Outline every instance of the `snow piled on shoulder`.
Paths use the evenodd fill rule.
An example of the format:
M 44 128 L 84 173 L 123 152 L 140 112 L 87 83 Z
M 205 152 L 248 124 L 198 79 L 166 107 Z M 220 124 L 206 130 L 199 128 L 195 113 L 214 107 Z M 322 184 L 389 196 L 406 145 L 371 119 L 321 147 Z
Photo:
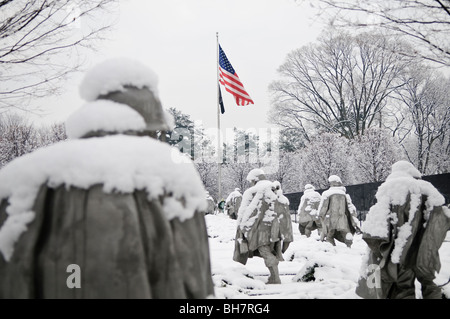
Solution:
M 413 220 L 416 212 L 421 202 L 421 194 L 411 194 L 411 201 L 408 221 L 403 224 L 403 225 L 399 227 L 398 231 L 397 236 L 394 243 L 394 248 L 391 254 L 391 259 L 393 263 L 399 263 L 403 250 L 403 249 L 412 233 L 412 227 L 411 223 Z
M 174 148 L 165 143 L 146 137 L 116 135 L 107 137 L 65 141 L 41 149 L 16 159 L 0 170 L 0 201 L 7 198 L 9 202 L 7 209 L 8 218 L 0 230 L 0 250 L 7 260 L 11 256 L 14 244 L 34 218 L 34 213 L 31 211 L 40 186 L 46 184 L 51 187 L 57 187 L 61 185 L 78 187 L 84 189 L 96 184 L 102 184 L 105 192 L 131 193 L 135 190 L 146 190 L 150 201 L 162 195 L 172 193 L 164 202 L 168 219 L 178 218 L 182 221 L 191 218 L 196 211 L 204 211 L 207 207 L 204 187 L 192 162 Z M 181 198 L 184 205 L 179 202 Z
M 236 191 L 231 192 L 226 199 L 226 201 L 224 202 L 228 203 L 234 200 L 235 198 L 242 197 L 242 195 L 239 191 L 235 190 Z
M 108 60 L 95 66 L 87 73 L 82 82 L 79 89 L 80 95 L 85 101 L 93 101 L 101 95 L 117 91 L 123 91 L 126 86 L 133 86 L 140 89 L 146 87 L 152 91 L 155 96 L 158 96 L 157 86 L 158 80 L 156 73 L 146 66 L 136 61 L 125 58 L 116 58 L 114 59 Z
M 396 215 L 391 213 L 390 208 L 391 205 L 404 205 L 408 194 L 411 194 L 411 199 L 422 194 L 427 196 L 425 219 L 428 220 L 429 214 L 434 207 L 444 205 L 445 201 L 444 197 L 440 194 L 432 184 L 426 181 L 416 179 L 412 177 L 398 174 L 393 175 L 391 174 L 383 184 L 379 187 L 376 195 L 377 203 L 370 208 L 365 221 L 362 227 L 362 231 L 374 237 L 386 238 L 388 235 L 389 223 L 396 224 L 397 220 Z M 401 237 L 407 236 L 406 227 L 405 225 L 405 232 Z M 412 205 L 412 210 L 418 207 L 413 205 Z
M 443 211 L 445 215 L 449 218 L 450 218 L 450 209 L 448 207 L 444 206 L 443 207 Z
M 273 209 L 273 205 L 270 204 L 277 200 L 277 196 L 272 190 L 274 183 L 268 180 L 261 180 L 256 184 L 248 189 L 244 192 L 240 208 L 239 208 L 237 220 L 239 226 L 244 233 L 245 234 L 251 228 L 258 217 L 262 203 L 263 199 L 269 204 L 269 208 L 265 213 L 264 220 L 269 221 L 275 218 L 276 214 Z
M 73 139 L 82 137 L 90 132 L 101 131 L 122 133 L 126 131 L 141 131 L 145 129 L 146 125 L 143 117 L 136 111 L 127 105 L 107 100 L 99 100 L 87 103 L 71 115 L 66 122 L 66 131 L 69 138 Z
M 248 182 L 252 182 L 257 181 L 259 180 L 259 176 L 263 175 L 265 174 L 263 170 L 258 168 L 254 168 L 256 169 L 252 169 L 248 174 L 246 179 Z
M 323 205 L 326 199 L 333 195 L 342 195 L 346 197 L 347 206 L 349 210 L 350 214 L 355 215 L 356 213 L 356 208 L 352 202 L 350 195 L 346 193 L 346 188 L 343 186 L 331 186 L 328 190 L 324 191 L 321 196 L 321 200 L 318 209 L 319 214 L 322 210 Z
M 306 188 L 303 195 L 302 195 L 297 211 L 299 215 L 301 211 L 301 210 L 305 203 L 306 201 L 307 205 L 305 208 L 305 212 L 313 216 L 318 215 L 318 210 L 311 207 L 312 204 L 313 206 L 317 203 L 320 203 L 321 199 L 321 195 L 318 192 L 311 188 L 307 189 Z
M 332 186 L 327 190 L 325 190 L 322 194 L 322 198 L 325 199 L 335 194 L 346 195 L 346 188 L 343 186 Z
M 332 176 L 329 176 L 328 180 L 331 184 L 331 182 L 342 183 L 342 182 L 339 176 L 335 175 L 330 175 Z
M 287 197 L 286 196 L 285 197 L 281 188 L 281 183 L 278 181 L 274 181 L 272 185 L 272 188 L 275 189 L 275 193 L 277 197 L 277 201 L 284 205 L 287 205 L 287 207 L 290 203 Z

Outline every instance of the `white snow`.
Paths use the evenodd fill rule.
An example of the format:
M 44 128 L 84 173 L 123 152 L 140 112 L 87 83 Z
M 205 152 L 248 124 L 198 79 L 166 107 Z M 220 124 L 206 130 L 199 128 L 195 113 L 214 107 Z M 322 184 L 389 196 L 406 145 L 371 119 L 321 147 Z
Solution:
M 399 227 L 397 237 L 394 243 L 394 249 L 391 254 L 391 259 L 393 263 L 399 263 L 400 261 L 403 250 L 404 247 L 412 233 L 412 227 L 411 223 L 414 219 L 415 213 L 418 208 L 420 204 L 421 198 L 421 194 L 411 194 L 411 201 L 409 215 L 408 220 L 403 225 Z
M 248 174 L 246 180 L 250 182 L 258 181 L 259 180 L 258 176 L 263 175 L 265 174 L 263 170 L 258 168 L 254 168 L 256 169 L 252 169 Z
M 145 129 L 146 125 L 143 117 L 136 111 L 127 105 L 107 100 L 96 100 L 98 101 L 89 102 L 73 113 L 66 121 L 66 128 L 67 136 L 72 139 L 80 138 L 89 132 L 101 131 L 122 133 L 128 131 L 141 131 Z
M 450 209 L 448 207 L 444 206 L 443 209 L 444 214 L 449 218 L 450 218 Z
M 388 236 L 389 223 L 396 224 L 397 220 L 396 216 L 390 212 L 390 205 L 404 205 L 408 194 L 420 196 L 418 195 L 427 195 L 425 218 L 427 220 L 430 212 L 434 206 L 439 206 L 444 205 L 445 201 L 444 197 L 437 191 L 431 183 L 416 178 L 421 174 L 410 164 L 407 166 L 403 160 L 399 165 L 394 164 L 392 173 L 388 177 L 384 183 L 379 187 L 376 195 L 377 203 L 370 208 L 363 226 L 362 231 L 371 235 L 383 238 Z
M 322 198 L 325 199 L 326 199 L 332 195 L 336 194 L 345 195 L 346 195 L 346 188 L 343 186 L 333 186 L 323 192 L 322 194 Z
M 305 212 L 306 212 L 312 216 L 318 215 L 319 211 L 311 208 L 310 204 L 316 203 L 321 201 L 321 197 L 320 193 L 316 192 L 312 186 L 310 187 L 307 186 L 311 184 L 307 184 L 306 186 L 305 184 L 305 189 L 304 193 L 301 198 L 300 201 L 298 208 L 298 214 L 300 214 L 301 209 L 307 200 L 309 204 L 305 207 Z
M 355 217 L 355 215 L 357 212 L 356 208 L 352 202 L 351 198 L 349 194 L 346 194 L 347 204 L 349 210 L 353 217 Z
M 269 204 L 269 209 L 265 213 L 264 219 L 268 221 L 273 219 L 276 215 L 273 205 L 270 205 L 272 203 L 277 199 L 277 195 L 271 190 L 274 185 L 272 181 L 267 180 L 263 180 L 248 189 L 244 192 L 243 197 L 240 208 L 239 208 L 237 220 L 240 227 L 244 234 L 249 231 L 253 224 L 256 220 L 259 214 L 259 210 L 261 207 L 263 198 L 267 204 Z
M 398 161 L 392 165 L 392 171 L 388 178 L 389 179 L 408 176 L 406 177 L 421 178 L 422 174 L 410 163 L 406 161 Z
M 238 197 L 242 197 L 242 195 L 238 189 L 235 189 L 234 191 L 230 193 L 226 199 L 226 201 L 224 202 L 228 203 L 232 201 L 236 198 Z
M 329 176 L 328 180 L 330 183 L 333 182 L 342 183 L 342 182 L 339 176 L 335 175 L 330 175 L 332 176 Z
M 319 215 L 320 213 L 325 200 L 329 197 L 336 194 L 342 195 L 346 196 L 347 202 L 347 206 L 352 216 L 356 214 L 356 208 L 353 204 L 350 195 L 346 193 L 346 188 L 343 186 L 331 186 L 329 189 L 324 191 L 321 196 L 321 200 L 318 209 Z
M 139 88 L 147 87 L 152 91 L 155 96 L 158 96 L 157 86 L 158 80 L 156 73 L 149 68 L 147 66 L 136 61 L 125 58 L 115 58 L 106 61 L 95 66 L 87 73 L 82 82 L 79 89 L 80 95 L 85 101 L 92 101 L 101 95 L 116 91 L 123 91 L 127 85 Z
M 319 241 L 318 231 L 313 231 L 310 238 L 300 234 L 298 228 L 298 224 L 293 223 L 294 239 L 287 251 L 283 254 L 285 261 L 279 263 L 279 270 L 282 284 L 266 284 L 269 272 L 262 258 L 256 257 L 249 259 L 245 266 L 232 260 L 234 248 L 234 240 L 236 232 L 237 222 L 222 214 L 205 216 L 209 238 L 212 272 L 216 298 L 244 299 L 251 298 L 258 298 L 271 299 L 275 298 L 288 299 L 359 299 L 355 291 L 361 268 L 368 249 L 360 234 L 354 234 L 352 248 L 347 248 L 344 243 L 337 242 L 335 247 L 329 243 Z M 437 285 L 445 284 L 450 276 L 450 235 L 449 233 L 439 252 L 442 265 L 441 270 L 435 280 Z M 316 281 L 304 282 L 297 281 L 313 264 L 317 264 L 314 275 Z M 445 295 L 450 298 L 450 283 L 443 288 Z M 416 289 L 416 295 L 420 297 L 420 284 Z
M 213 197 L 212 197 L 208 191 L 206 191 L 205 195 L 206 193 L 206 199 L 209 200 L 213 200 L 214 201 Z
M 289 201 L 287 197 L 285 197 L 281 188 L 281 183 L 278 181 L 274 181 L 271 188 L 276 189 L 275 193 L 277 196 L 277 201 L 284 205 L 289 205 Z
M 46 147 L 16 159 L 0 170 L 0 201 L 9 197 L 9 205 L 7 209 L 8 218 L 0 230 L 0 250 L 8 261 L 12 253 L 14 244 L 35 216 L 31 209 L 40 186 L 45 183 L 51 187 L 56 187 L 61 185 L 78 187 L 84 189 L 96 184 L 102 184 L 105 192 L 131 193 L 136 189 L 146 190 L 151 200 L 163 194 L 172 193 L 172 197 L 167 198 L 164 203 L 167 209 L 167 219 L 178 218 L 182 220 L 192 217 L 196 210 L 206 210 L 207 206 L 204 187 L 192 162 L 184 157 L 178 150 L 152 138 L 120 135 L 78 140 L 69 140 Z M 183 206 L 174 199 L 185 199 Z

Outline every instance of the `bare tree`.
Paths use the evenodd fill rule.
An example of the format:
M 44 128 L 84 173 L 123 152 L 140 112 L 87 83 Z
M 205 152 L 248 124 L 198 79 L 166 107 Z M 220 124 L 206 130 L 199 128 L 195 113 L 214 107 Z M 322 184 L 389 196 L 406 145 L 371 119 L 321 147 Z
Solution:
M 218 175 L 218 167 L 217 163 L 206 160 L 201 157 L 200 158 L 196 158 L 195 163 L 194 161 L 195 166 L 206 189 L 213 198 L 217 200 L 218 198 L 218 187 L 217 183 Z
M 229 163 L 224 167 L 223 174 L 223 181 L 225 185 L 224 189 L 225 193 L 228 192 L 228 193 L 232 191 L 236 188 L 240 188 L 244 192 L 250 185 L 246 179 L 249 172 L 254 168 L 259 166 L 253 163 L 246 161 L 238 161 Z
M 302 172 L 298 170 L 299 165 L 299 161 L 300 155 L 296 152 L 290 152 L 282 150 L 279 152 L 278 165 L 277 170 L 273 173 L 268 176 L 268 179 L 275 181 L 279 181 L 281 185 L 283 192 L 287 193 L 292 192 L 298 191 L 301 182 L 301 178 Z
M 36 131 L 32 124 L 31 124 L 23 118 L 15 114 L 9 114 L 0 118 L 0 168 L 15 158 L 19 157 L 34 150 L 39 147 L 38 138 Z
M 431 164 L 434 160 L 433 156 L 448 151 L 448 147 L 445 143 L 450 135 L 450 97 L 448 93 L 448 89 L 450 85 L 450 80 L 435 72 L 417 66 L 411 71 L 409 79 L 403 89 L 399 92 L 399 96 L 403 104 L 403 112 L 407 120 L 408 128 L 402 137 L 403 141 L 402 145 L 406 152 L 410 161 L 415 164 L 419 171 L 425 174 L 436 172 L 429 170 Z M 440 150 L 435 150 L 438 144 L 440 146 Z
M 399 76 L 410 60 L 395 53 L 395 48 L 403 44 L 378 34 L 363 34 L 356 36 L 340 33 L 336 34 L 325 34 L 319 39 L 319 43 L 302 47 L 288 54 L 286 61 L 278 70 L 283 80 L 275 81 L 269 86 L 274 95 L 272 115 L 271 121 L 284 127 L 298 128 L 305 131 L 304 125 L 308 123 L 320 131 L 334 132 L 351 139 L 364 133 L 366 129 L 374 125 L 379 125 L 382 110 L 386 104 L 391 93 L 404 83 L 398 82 Z
M 304 182 L 313 184 L 316 188 L 321 189 L 329 187 L 328 177 L 332 175 L 338 175 L 347 186 L 353 182 L 353 177 L 350 170 L 351 166 L 351 158 L 349 155 L 349 140 L 334 133 L 325 133 L 314 137 L 300 153 L 300 169 L 302 173 L 302 178 Z
M 355 178 L 354 182 L 359 183 L 377 182 L 384 181 L 390 173 L 392 164 L 403 158 L 403 151 L 398 143 L 390 134 L 388 130 L 372 127 L 366 131 L 366 134 L 358 137 L 352 142 L 353 164 L 353 174 Z
M 67 139 L 66 129 L 65 128 L 65 124 L 63 123 L 54 123 L 54 124 L 37 129 L 37 133 L 39 137 L 39 145 L 41 146 L 45 146 L 53 144 L 57 142 L 62 141 Z
M 450 132 L 450 124 L 447 131 L 447 134 L 441 136 L 434 144 L 432 152 L 433 156 L 432 155 L 432 160 L 429 164 L 430 170 L 434 174 L 439 174 L 446 173 L 450 172 L 450 135 L 448 132 Z
M 93 41 L 100 38 L 104 31 L 109 28 L 111 22 L 104 24 L 106 19 L 93 19 L 118 0 L 4 0 L 0 2 L 0 110 L 15 108 L 26 109 L 26 105 L 31 99 L 47 95 L 56 92 L 60 86 L 60 82 L 67 74 L 76 70 L 82 62 L 80 47 L 93 47 Z
M 0 115 L 0 168 L 16 158 L 22 156 L 35 150 L 40 147 L 49 145 L 67 139 L 67 137 L 64 124 L 55 124 L 45 127 L 37 128 L 25 118 L 17 114 Z
M 315 6 L 319 6 L 319 13 L 329 13 L 328 22 L 335 26 L 369 28 L 380 28 L 404 36 L 414 47 L 415 51 L 398 51 L 409 56 L 413 54 L 442 65 L 450 66 L 450 26 L 450 0 L 379 0 L 375 1 L 365 0 L 306 0 Z

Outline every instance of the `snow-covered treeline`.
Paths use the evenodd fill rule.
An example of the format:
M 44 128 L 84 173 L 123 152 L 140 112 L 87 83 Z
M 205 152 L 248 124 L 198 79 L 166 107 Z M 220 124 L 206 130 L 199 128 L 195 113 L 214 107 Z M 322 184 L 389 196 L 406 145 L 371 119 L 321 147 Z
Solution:
M 40 147 L 52 144 L 55 142 L 66 139 L 65 126 L 62 124 L 54 124 L 48 127 L 37 127 L 35 126 L 24 118 L 15 114 L 6 115 L 0 116 L 0 168 L 15 158 L 19 157 Z
M 349 139 L 336 133 L 324 133 L 311 137 L 308 142 L 291 130 L 282 130 L 279 135 L 279 142 L 272 147 L 277 147 L 275 169 L 268 175 L 268 179 L 280 181 L 284 192 L 297 192 L 303 190 L 304 185 L 310 183 L 317 188 L 327 188 L 329 175 L 339 175 L 345 185 L 383 181 L 390 172 L 391 165 L 398 160 L 408 158 L 398 139 L 392 136 L 390 130 L 373 127 L 366 130 L 365 134 L 353 139 Z M 222 168 L 222 197 L 225 197 L 237 187 L 244 190 L 249 187 L 246 177 L 249 171 L 253 168 L 264 166 L 265 155 L 267 150 L 274 151 L 270 146 L 259 141 L 260 137 L 253 132 L 235 129 L 233 139 L 224 143 L 224 152 Z M 186 130 L 185 135 L 177 134 L 172 134 L 169 142 L 193 159 L 202 180 L 206 188 L 216 201 L 218 200 L 218 166 L 216 160 L 212 160 L 208 156 L 216 156 L 215 143 L 200 129 L 195 126 L 189 115 L 174 108 L 168 111 L 174 116 L 176 127 Z
M 315 137 L 325 133 L 336 133 L 350 140 L 364 141 L 374 127 L 383 128 L 389 131 L 403 151 L 401 155 L 416 166 L 421 173 L 428 175 L 447 172 L 449 168 L 450 142 L 450 97 L 448 89 L 450 79 L 442 72 L 414 56 L 414 48 L 398 38 L 375 32 L 356 34 L 330 31 L 325 33 L 315 42 L 299 48 L 287 54 L 285 61 L 278 69 L 279 78 L 272 82 L 269 88 L 273 98 L 269 118 L 271 122 L 287 130 L 294 131 L 300 139 L 314 143 Z M 377 180 L 380 173 L 362 168 L 366 178 Z
M 278 144 L 271 146 L 261 142 L 257 132 L 234 129 L 234 139 L 223 142 L 224 160 L 222 166 L 222 200 L 237 187 L 243 190 L 249 187 L 246 177 L 250 170 L 264 165 L 264 155 L 267 150 L 272 151 L 271 147 L 278 148 L 273 159 L 277 162 L 274 170 L 268 175 L 268 179 L 280 181 L 284 193 L 301 191 L 306 184 L 311 183 L 317 188 L 327 188 L 329 175 L 339 175 L 345 185 L 384 181 L 390 171 L 391 165 L 396 161 L 402 159 L 410 160 L 410 155 L 416 151 L 417 143 L 408 138 L 400 139 L 392 134 L 390 130 L 375 126 L 366 130 L 364 135 L 349 139 L 337 133 L 324 133 L 311 136 L 307 141 L 297 130 L 285 129 L 280 131 Z M 203 184 L 216 201 L 220 200 L 218 196 L 218 167 L 216 159 L 216 143 L 203 127 L 196 125 L 189 115 L 175 108 L 167 110 L 174 117 L 175 129 L 167 134 L 167 142 L 193 159 Z M 19 116 L 4 116 L 0 117 L 0 167 L 17 157 L 49 144 L 66 139 L 65 124 L 55 124 L 49 127 L 38 128 Z M 428 158 L 427 166 L 434 173 L 448 172 L 450 167 L 449 159 L 443 155 L 445 151 L 445 147 L 437 147 L 442 140 L 435 140 L 436 149 Z

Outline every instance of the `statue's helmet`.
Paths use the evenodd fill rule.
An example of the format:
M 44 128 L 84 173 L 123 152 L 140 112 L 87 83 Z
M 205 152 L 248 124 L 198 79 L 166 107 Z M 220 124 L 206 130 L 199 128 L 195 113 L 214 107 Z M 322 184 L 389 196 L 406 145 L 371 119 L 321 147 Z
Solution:
M 248 182 L 255 184 L 259 181 L 264 180 L 266 179 L 265 174 L 263 170 L 259 168 L 254 168 L 256 169 L 253 169 L 248 173 L 247 178 L 246 178 Z
M 170 120 L 167 114 L 163 109 L 159 97 L 157 87 L 158 82 L 157 75 L 148 67 L 136 61 L 122 58 L 108 60 L 93 67 L 85 76 L 80 86 L 80 94 L 82 98 L 88 101 L 101 100 L 108 100 L 127 105 L 140 114 L 144 119 L 146 126 L 146 131 L 167 131 L 171 129 L 171 125 Z

